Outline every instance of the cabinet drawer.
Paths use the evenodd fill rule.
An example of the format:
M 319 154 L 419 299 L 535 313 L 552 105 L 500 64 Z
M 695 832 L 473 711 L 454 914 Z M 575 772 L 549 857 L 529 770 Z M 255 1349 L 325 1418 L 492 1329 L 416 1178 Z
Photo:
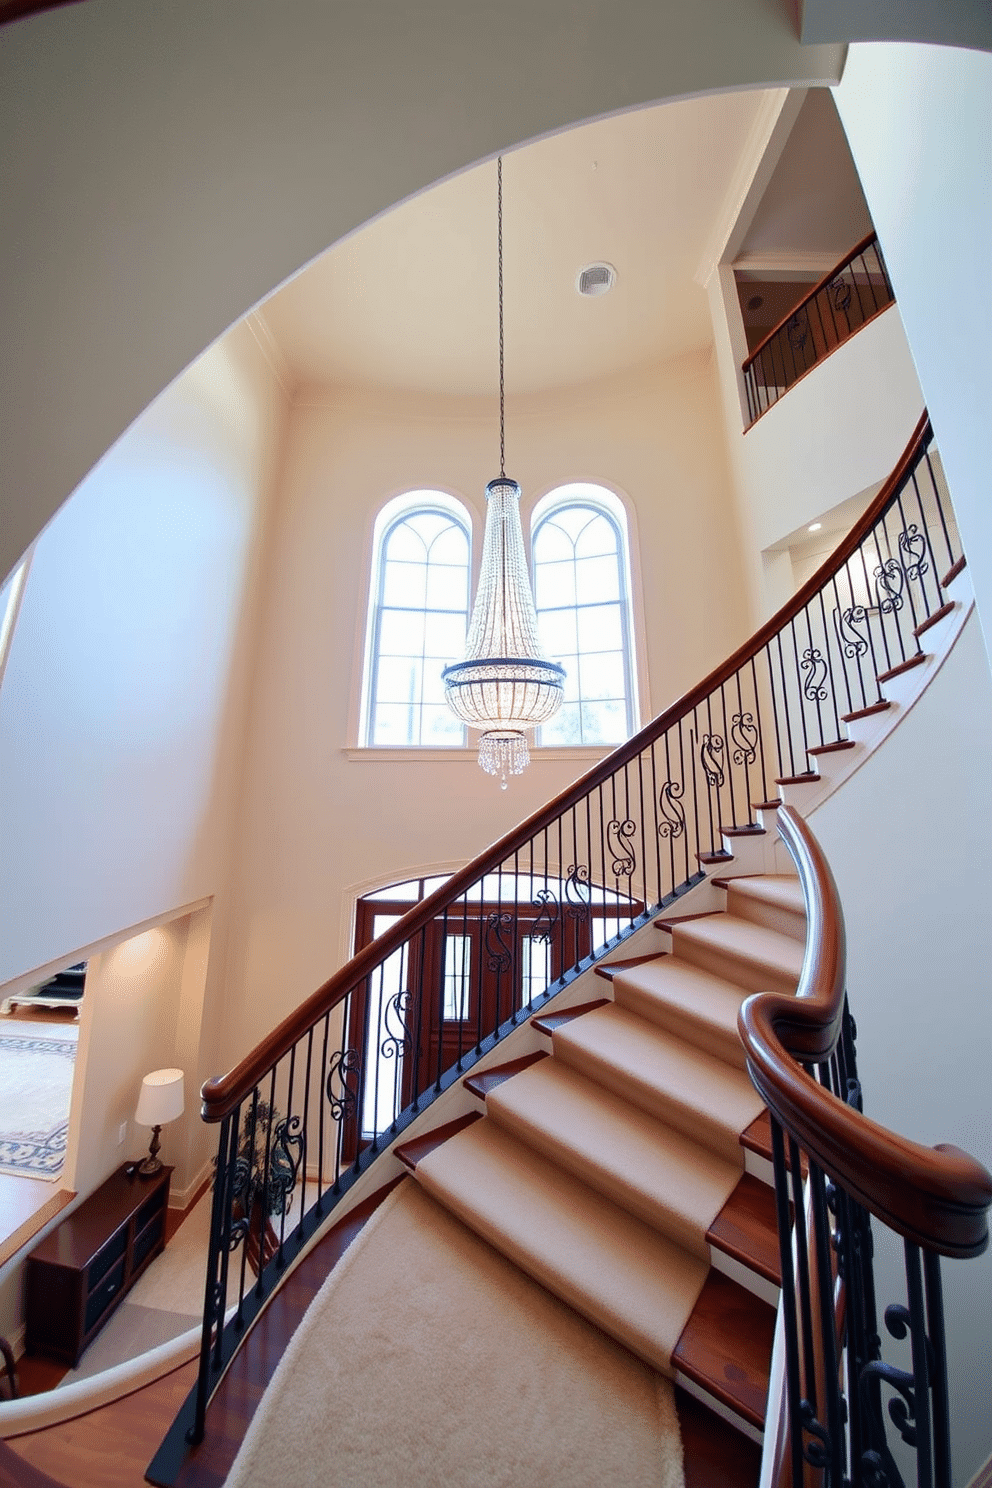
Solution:
M 124 1260 L 123 1255 L 110 1272 L 104 1276 L 96 1288 L 89 1293 L 86 1304 L 83 1329 L 84 1335 L 89 1333 L 111 1304 L 121 1290 L 124 1277 Z
M 137 1236 L 134 1246 L 132 1271 L 137 1272 L 150 1254 L 161 1241 L 164 1231 L 164 1212 L 160 1212 L 152 1220 Z
M 127 1225 L 123 1225 L 105 1244 L 92 1261 L 87 1270 L 86 1281 L 87 1292 L 92 1292 L 127 1249 Z

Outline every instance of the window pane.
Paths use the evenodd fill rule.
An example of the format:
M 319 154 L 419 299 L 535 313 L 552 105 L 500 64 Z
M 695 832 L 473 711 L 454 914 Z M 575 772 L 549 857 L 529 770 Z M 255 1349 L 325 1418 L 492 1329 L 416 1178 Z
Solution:
M 576 540 L 576 556 L 581 559 L 601 555 L 615 556 L 617 552 L 617 535 L 612 523 L 597 512 L 579 533 Z
M 539 637 L 546 653 L 551 659 L 559 660 L 566 654 L 575 652 L 579 643 L 576 627 L 576 613 L 573 608 L 559 611 L 545 611 L 539 615 Z
M 426 600 L 422 598 L 421 603 L 425 603 L 428 609 L 464 612 L 467 608 L 468 600 L 468 573 L 467 566 L 436 565 L 432 563 L 427 571 L 426 578 Z
M 533 545 L 534 563 L 539 563 L 559 561 L 571 561 L 574 555 L 574 546 L 571 536 L 552 518 L 542 524 L 535 535 Z
M 407 703 L 411 704 L 420 700 L 422 664 L 418 659 L 397 659 L 380 657 L 377 680 L 377 702 Z
M 392 529 L 386 540 L 384 558 L 390 561 L 403 561 L 416 564 L 425 563 L 427 555 L 427 548 L 422 536 L 416 532 L 409 517 Z
M 623 650 L 623 636 L 620 605 L 602 605 L 582 608 L 577 611 L 578 650 L 587 651 Z
M 380 1051 L 396 1030 L 396 1010 L 392 1003 L 405 985 L 405 947 L 392 954 L 370 978 L 367 1018 L 367 1048 Z M 386 1059 L 379 1051 L 375 1067 L 365 1085 L 362 1114 L 362 1134 L 367 1137 L 387 1129 L 400 1109 L 403 1053 L 402 1045 L 392 1059 Z M 377 936 L 398 920 L 398 916 L 376 914 L 373 923 L 373 935 Z
M 463 725 L 456 719 L 446 705 L 431 705 L 425 704 L 421 711 L 422 721 L 420 744 L 429 746 L 461 748 L 465 741 Z
M 621 652 L 606 653 L 583 656 L 579 661 L 580 683 L 580 695 L 587 700 L 612 699 L 623 699 L 625 695 L 623 657 Z
M 582 729 L 584 742 L 618 743 L 627 738 L 626 708 L 623 702 L 615 701 L 582 703 Z
M 448 935 L 445 939 L 444 978 L 444 1001 L 443 1018 L 448 1021 L 465 1021 L 469 1016 L 469 999 L 472 939 L 466 936 Z
M 392 703 L 385 703 L 376 705 L 370 743 L 379 746 L 406 746 L 417 743 L 415 710 L 413 707 Z
M 621 607 L 626 603 L 622 533 L 616 519 L 588 499 L 554 511 L 538 525 L 534 538 L 535 596 L 541 638 L 548 655 L 567 668 L 563 707 L 557 718 L 541 728 L 538 741 L 542 745 L 616 743 L 628 736 L 628 699 L 630 686 L 629 627 Z M 565 561 L 570 548 L 573 561 Z
M 535 603 L 538 610 L 565 606 L 574 605 L 576 598 L 575 565 L 569 561 L 564 563 L 538 564 L 535 569 Z
M 582 744 L 580 717 L 580 704 L 576 703 L 563 702 L 561 709 L 551 722 L 542 726 L 540 732 L 541 746 L 557 746 L 564 747 Z
M 521 939 L 521 1002 L 525 1006 L 546 990 L 551 980 L 551 947 L 549 943 L 536 941 L 531 937 L 527 936 Z
M 429 554 L 431 564 L 445 565 L 466 568 L 468 564 L 468 545 L 466 536 L 463 530 L 452 522 L 431 543 Z
M 390 561 L 385 564 L 383 580 L 382 603 L 387 606 L 417 608 L 424 608 L 427 579 L 427 568 L 422 564 Z
M 580 559 L 575 565 L 576 573 L 575 584 L 579 603 L 591 603 L 618 600 L 620 595 L 618 565 L 615 556 L 607 557 Z
M 424 646 L 424 618 L 422 613 L 384 610 L 381 615 L 379 639 L 379 656 L 422 656 Z
M 467 627 L 466 616 L 462 614 L 449 615 L 445 614 L 429 613 L 424 617 L 424 630 L 425 636 L 424 655 L 441 659 L 447 664 L 463 659 Z
M 446 706 L 444 702 L 445 692 L 442 674 L 445 663 L 441 659 L 428 657 L 424 662 L 422 672 L 422 698 L 425 704 L 432 703 Z M 457 728 L 462 729 L 460 723 Z

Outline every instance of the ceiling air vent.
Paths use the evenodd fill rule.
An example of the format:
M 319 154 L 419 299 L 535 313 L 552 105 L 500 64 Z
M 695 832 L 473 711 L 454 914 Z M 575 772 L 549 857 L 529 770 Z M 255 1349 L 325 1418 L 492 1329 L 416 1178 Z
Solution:
M 616 281 L 616 272 L 612 265 L 605 262 L 597 262 L 584 267 L 578 274 L 576 285 L 579 294 L 586 296 L 598 296 L 604 294 L 610 290 Z

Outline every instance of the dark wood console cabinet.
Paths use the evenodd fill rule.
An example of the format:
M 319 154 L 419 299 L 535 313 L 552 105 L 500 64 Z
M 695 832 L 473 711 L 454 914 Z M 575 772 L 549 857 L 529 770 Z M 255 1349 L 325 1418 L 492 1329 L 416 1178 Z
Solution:
M 43 1239 L 26 1260 L 26 1349 L 29 1354 L 40 1353 L 74 1367 L 88 1344 L 110 1316 L 122 1298 L 164 1246 L 171 1168 L 165 1167 L 149 1179 L 138 1176 L 133 1163 L 121 1168 Z

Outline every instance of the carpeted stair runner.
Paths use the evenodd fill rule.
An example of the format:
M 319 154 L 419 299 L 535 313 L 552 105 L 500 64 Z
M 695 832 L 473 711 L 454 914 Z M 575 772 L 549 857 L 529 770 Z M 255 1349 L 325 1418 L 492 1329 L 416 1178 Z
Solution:
M 410 1180 L 391 1193 L 323 1286 L 279 1365 L 226 1481 L 228 1488 L 356 1488 L 430 1488 L 445 1482 L 463 1488 L 587 1488 L 683 1488 L 679 1427 L 668 1382 L 531 1280 L 468 1230 Z
M 689 1385 L 752 1436 L 762 1423 L 774 1313 L 768 1303 L 775 1245 L 769 1190 L 745 1171 L 743 1136 L 764 1111 L 746 1073 L 736 1027 L 738 1005 L 753 990 L 795 991 L 804 956 L 805 918 L 797 880 L 763 875 L 726 881 L 728 910 L 664 925 L 657 958 L 626 965 L 612 975 L 614 1000 L 532 1021 L 551 1037 L 551 1056 L 488 1072 L 484 1088 L 485 1117 L 397 1151 L 430 1195 L 534 1279 L 655 1368 Z

